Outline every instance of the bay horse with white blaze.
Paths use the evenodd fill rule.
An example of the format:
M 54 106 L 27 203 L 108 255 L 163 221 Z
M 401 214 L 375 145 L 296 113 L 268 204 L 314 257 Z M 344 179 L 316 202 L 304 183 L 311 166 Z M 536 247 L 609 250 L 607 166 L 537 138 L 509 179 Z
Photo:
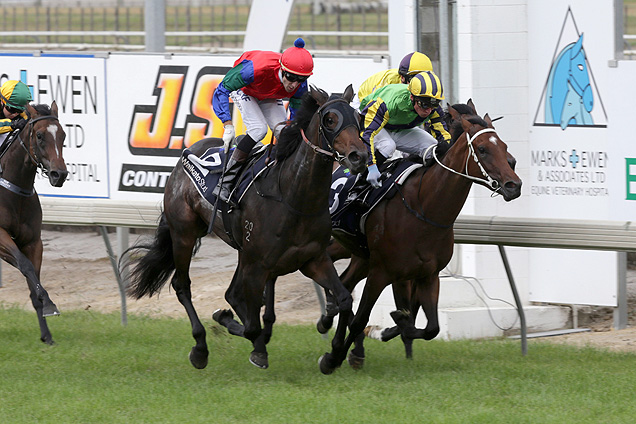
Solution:
M 386 285 L 412 280 L 411 293 L 405 295 L 409 303 L 416 299 L 428 318 L 426 329 L 417 330 L 408 313 L 396 311 L 391 315 L 398 323 L 403 334 L 407 332 L 410 338 L 432 339 L 440 332 L 437 311 L 439 291 L 439 272 L 450 262 L 454 244 L 453 225 L 463 206 L 474 182 L 502 195 L 507 202 L 520 196 L 522 182 L 513 169 L 514 159 L 507 151 L 507 146 L 498 136 L 489 117 L 478 117 L 471 101 L 472 116 L 462 115 L 451 105 L 448 112 L 453 116 L 452 144 L 444 156 L 429 168 L 422 167 L 412 173 L 392 198 L 381 201 L 369 214 L 365 224 L 365 232 L 369 256 L 350 248 L 355 245 L 341 233 L 336 233 L 339 243 L 333 243 L 327 250 L 334 260 L 345 255 L 347 250 L 352 256 L 350 264 L 341 276 L 343 284 L 351 291 L 362 278 L 368 278 L 356 314 L 350 322 L 343 317 L 339 318 L 337 334 L 349 323 L 349 332 L 342 349 L 325 354 L 320 361 L 320 370 L 326 374 L 332 373 L 343 362 L 350 347 L 355 342 L 356 346 L 349 355 L 349 363 L 355 368 L 361 367 L 364 361 L 363 332 L 368 322 L 371 310 Z M 322 316 L 317 327 L 324 330 L 331 326 L 330 317 Z
M 345 91 L 343 98 L 331 99 L 321 90 L 311 88 L 294 120 L 282 130 L 276 149 L 276 161 L 267 171 L 260 174 L 243 196 L 237 208 L 214 220 L 213 232 L 230 245 L 238 249 L 238 265 L 225 297 L 243 324 L 236 322 L 230 309 L 214 312 L 214 318 L 229 329 L 230 333 L 248 338 L 254 346 L 249 361 L 260 368 L 268 368 L 266 345 L 270 338 L 275 317 L 273 309 L 274 285 L 277 277 L 299 270 L 305 275 L 335 294 L 341 315 L 350 316 L 352 301 L 350 293 L 344 288 L 326 251 L 330 236 L 331 222 L 328 209 L 332 164 L 335 157 L 356 172 L 364 171 L 368 153 L 359 135 L 359 125 L 356 112 L 348 105 L 354 93 L 350 85 Z M 209 360 L 205 331 L 191 302 L 189 267 L 196 242 L 207 233 L 213 206 L 199 194 L 179 162 L 173 171 L 166 185 L 164 197 L 164 209 L 154 241 L 150 244 L 140 244 L 131 249 L 148 250 L 145 255 L 133 259 L 128 293 L 134 297 L 150 296 L 160 289 L 174 271 L 171 284 L 189 317 L 195 342 L 189 356 L 193 367 L 204 368 Z M 204 139 L 191 146 L 190 151 L 200 157 L 209 147 L 221 145 L 220 139 Z M 263 319 L 265 329 L 261 328 L 260 312 L 264 293 L 269 301 Z
M 18 269 L 26 278 L 30 293 L 31 302 L 36 311 L 41 332 L 40 339 L 47 344 L 54 344 L 45 317 L 59 315 L 59 311 L 40 282 L 43 247 L 41 237 L 42 211 L 39 198 L 34 188 L 35 177 L 38 167 L 54 187 L 62 187 L 68 173 L 62 153 L 65 137 L 65 133 L 58 120 L 58 108 L 54 101 L 51 106 L 45 105 L 26 106 L 29 119 L 24 129 L 7 149 L 0 161 L 2 172 L 0 180 L 0 255 L 2 259 Z

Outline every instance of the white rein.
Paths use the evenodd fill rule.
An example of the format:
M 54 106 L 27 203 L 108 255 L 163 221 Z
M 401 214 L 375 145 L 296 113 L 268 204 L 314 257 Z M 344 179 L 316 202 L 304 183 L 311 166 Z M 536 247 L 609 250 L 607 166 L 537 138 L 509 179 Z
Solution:
M 467 156 L 464 174 L 444 165 L 435 154 L 435 149 L 437 145 L 435 144 L 429 147 L 425 152 L 424 157 L 428 156 L 429 150 L 433 149 L 432 155 L 438 164 L 445 169 L 451 172 L 477 182 L 483 183 L 489 187 L 494 191 L 497 191 L 500 187 L 498 182 L 490 177 L 481 164 L 474 150 L 472 143 L 479 135 L 489 132 L 496 132 L 493 128 L 486 128 L 479 131 L 471 137 L 465 132 L 470 152 L 474 160 L 480 169 L 484 178 L 475 177 L 468 174 L 468 168 L 470 157 L 470 155 Z

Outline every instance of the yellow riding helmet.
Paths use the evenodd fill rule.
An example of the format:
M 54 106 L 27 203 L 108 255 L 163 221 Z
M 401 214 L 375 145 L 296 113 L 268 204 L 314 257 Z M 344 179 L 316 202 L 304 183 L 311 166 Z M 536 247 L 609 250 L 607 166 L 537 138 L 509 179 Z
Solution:
M 408 85 L 409 92 L 415 97 L 428 97 L 443 101 L 444 97 L 442 84 L 438 76 L 431 71 L 427 71 L 419 73 L 412 78 Z
M 414 52 L 408 54 L 402 59 L 398 68 L 398 74 L 405 76 L 409 75 L 412 76 L 421 72 L 426 71 L 433 71 L 432 63 L 428 56 L 422 53 L 418 52 Z
M 24 110 L 27 103 L 33 100 L 32 99 L 31 92 L 27 85 L 20 81 L 13 80 L 9 80 L 4 83 L 0 89 L 0 97 L 5 104 L 13 108 L 20 110 Z

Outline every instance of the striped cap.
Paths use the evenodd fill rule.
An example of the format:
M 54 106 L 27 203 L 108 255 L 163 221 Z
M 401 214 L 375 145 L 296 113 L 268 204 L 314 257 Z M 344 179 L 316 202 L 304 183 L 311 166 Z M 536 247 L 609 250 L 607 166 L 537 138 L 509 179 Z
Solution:
M 428 56 L 422 53 L 418 52 L 414 52 L 408 54 L 402 59 L 398 68 L 398 73 L 401 75 L 414 75 L 421 72 L 426 71 L 433 71 L 432 63 Z
M 442 84 L 438 76 L 430 70 L 416 74 L 411 80 L 408 85 L 408 89 L 411 94 L 416 97 L 430 97 L 439 100 L 444 99 L 444 96 Z

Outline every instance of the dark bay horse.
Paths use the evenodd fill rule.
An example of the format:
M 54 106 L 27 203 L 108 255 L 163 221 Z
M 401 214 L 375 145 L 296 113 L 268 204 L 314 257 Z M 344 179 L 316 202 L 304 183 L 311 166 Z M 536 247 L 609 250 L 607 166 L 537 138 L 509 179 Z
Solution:
M 409 338 L 433 339 L 439 332 L 437 309 L 439 290 L 439 272 L 450 262 L 454 244 L 453 225 L 463 206 L 474 182 L 502 195 L 507 202 L 519 197 L 522 183 L 513 169 L 514 158 L 507 152 L 507 147 L 494 130 L 490 118 L 483 119 L 474 112 L 473 116 L 462 115 L 453 107 L 448 108 L 453 118 L 452 145 L 440 161 L 427 169 L 421 168 L 413 172 L 394 197 L 380 202 L 370 213 L 365 224 L 366 239 L 370 253 L 368 257 L 345 247 L 354 245 L 344 237 L 329 247 L 328 252 L 334 260 L 352 253 L 351 263 L 341 276 L 343 284 L 351 291 L 362 278 L 368 278 L 358 308 L 349 325 L 350 331 L 341 349 L 325 354 L 320 361 L 320 370 L 326 374 L 332 373 L 344 360 L 349 348 L 356 341 L 356 346 L 349 356 L 349 362 L 354 368 L 361 367 L 364 359 L 363 331 L 368 322 L 371 310 L 384 288 L 390 284 L 412 281 L 411 292 L 404 295 L 408 303 L 416 299 L 428 318 L 426 329 L 416 330 L 407 314 L 397 311 L 391 314 L 399 323 L 403 332 L 409 332 Z M 348 323 L 340 317 L 337 334 Z
M 40 282 L 43 247 L 41 237 L 42 211 L 39 198 L 34 188 L 35 175 L 38 168 L 48 177 L 50 185 L 61 188 L 68 174 L 62 151 L 65 138 L 65 133 L 58 120 L 58 108 L 54 101 L 50 107 L 46 105 L 25 106 L 30 117 L 26 126 L 17 139 L 13 141 L 0 161 L 2 172 L 0 179 L 0 253 L 2 259 L 18 269 L 26 278 L 30 293 L 30 297 L 38 318 L 42 342 L 49 344 L 54 344 L 45 317 L 59 315 L 59 311 Z
M 276 150 L 276 163 L 247 190 L 237 208 L 231 211 L 225 219 L 221 216 L 214 220 L 213 232 L 230 245 L 238 249 L 238 265 L 225 297 L 243 324 L 234 321 L 232 311 L 226 310 L 216 311 L 213 317 L 227 327 L 232 334 L 243 336 L 252 342 L 254 348 L 249 361 L 262 369 L 268 366 L 266 345 L 269 340 L 275 317 L 273 309 L 274 283 L 277 277 L 299 270 L 335 295 L 341 314 L 350 315 L 352 302 L 350 293 L 344 288 L 326 251 L 330 236 L 331 223 L 328 205 L 333 160 L 338 159 L 356 172 L 364 171 L 368 153 L 360 137 L 357 114 L 348 104 L 354 94 L 350 85 L 342 98 L 331 99 L 321 90 L 313 88 L 303 99 L 303 103 L 293 122 L 282 130 Z M 165 189 L 164 208 L 154 241 L 150 244 L 134 246 L 148 252 L 144 256 L 133 258 L 128 294 L 136 298 L 156 293 L 175 270 L 171 283 L 179 300 L 186 310 L 192 326 L 192 334 L 196 342 L 188 357 L 195 368 L 205 368 L 209 357 L 205 331 L 191 302 L 189 267 L 195 245 L 200 238 L 206 235 L 213 206 L 201 197 L 179 163 L 172 172 Z M 203 139 L 189 148 L 195 155 L 201 155 L 212 145 L 218 146 L 219 139 Z M 263 319 L 266 329 L 261 328 L 260 312 L 265 291 L 270 307 L 266 309 Z M 230 222 L 225 229 L 224 221 Z

